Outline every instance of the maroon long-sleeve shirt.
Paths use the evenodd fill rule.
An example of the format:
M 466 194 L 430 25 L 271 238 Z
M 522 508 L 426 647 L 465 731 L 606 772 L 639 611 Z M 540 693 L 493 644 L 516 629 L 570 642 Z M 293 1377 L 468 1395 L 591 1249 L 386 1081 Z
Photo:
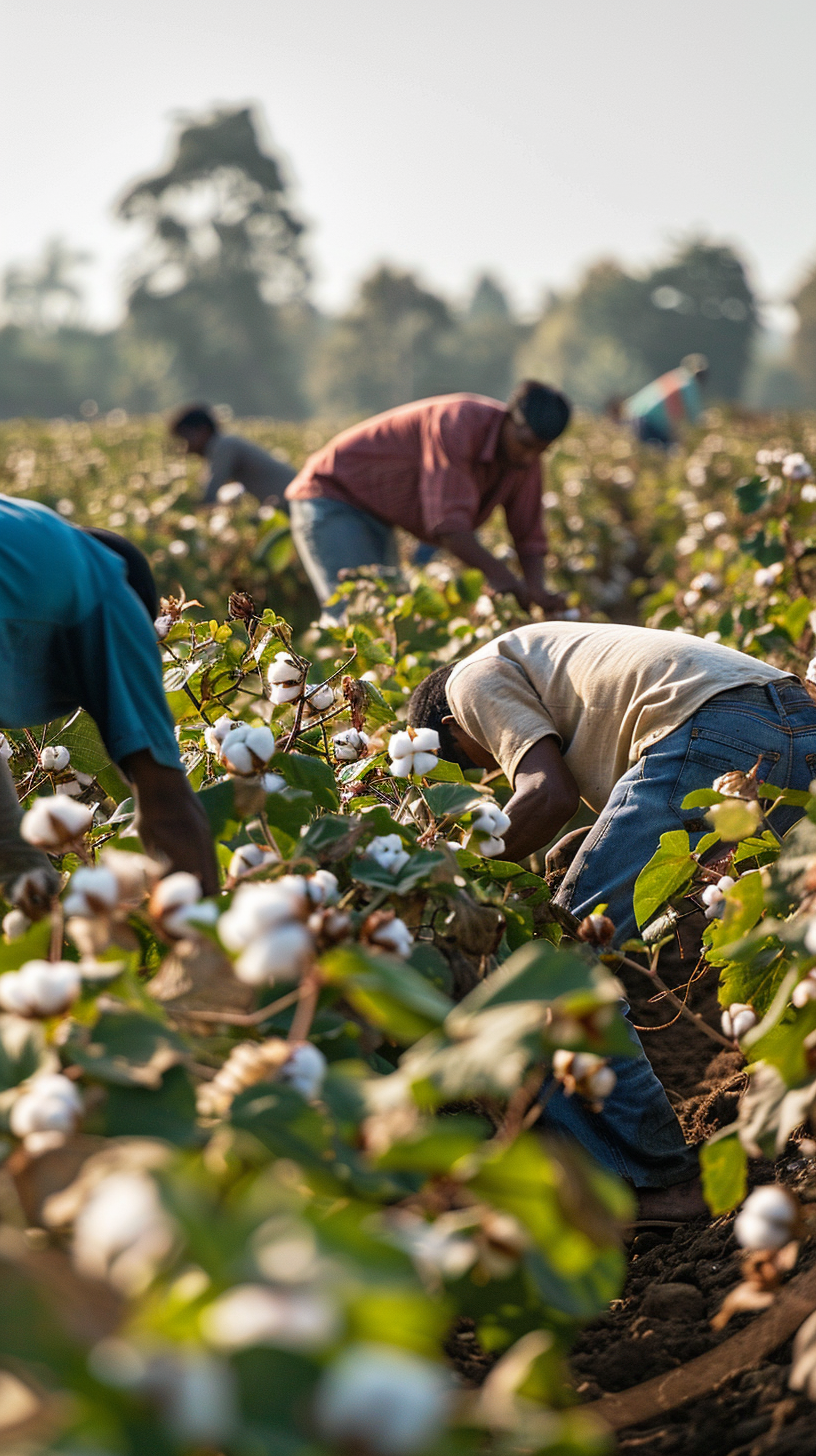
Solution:
M 497 401 L 476 395 L 454 394 L 414 402 L 380 414 L 344 431 L 310 457 L 285 492 L 290 500 L 324 498 L 343 500 L 390 524 L 402 527 L 421 540 L 432 541 L 451 531 L 476 529 L 501 504 L 519 557 L 539 556 L 547 551 L 543 516 L 541 464 L 517 467 L 500 458 L 499 438 L 507 407 Z

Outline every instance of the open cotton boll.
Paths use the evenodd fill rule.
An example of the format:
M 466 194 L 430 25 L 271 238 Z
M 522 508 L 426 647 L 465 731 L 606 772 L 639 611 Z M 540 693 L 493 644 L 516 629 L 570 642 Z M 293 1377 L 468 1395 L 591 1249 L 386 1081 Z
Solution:
M 339 883 L 336 876 L 328 870 L 317 870 L 305 881 L 306 889 L 310 902 L 314 905 L 330 906 L 336 904 L 340 898 L 339 891 Z
M 273 864 L 279 862 L 279 855 L 270 847 L 265 847 L 254 843 L 250 843 L 239 847 L 233 853 L 230 860 L 228 870 L 229 878 L 234 879 L 259 867 Z
M 388 750 L 391 760 L 400 760 L 413 755 L 414 749 L 414 742 L 408 730 L 400 730 L 389 737 Z
M 283 683 L 285 684 L 275 684 L 270 687 L 270 700 L 274 705 L 279 706 L 297 700 L 301 695 L 301 683 L 293 684 Z
M 332 740 L 334 757 L 339 762 L 355 762 L 365 755 L 369 740 L 368 735 L 355 729 L 351 728 L 335 735 Z
M 235 974 L 239 980 L 250 985 L 271 984 L 296 980 L 311 961 L 314 951 L 312 938 L 306 926 L 298 921 L 290 920 L 251 941 L 235 962 Z
M 28 842 L 41 849 L 59 851 L 68 846 L 88 830 L 93 822 L 93 808 L 75 803 L 71 798 L 62 794 L 58 794 L 51 797 L 35 799 L 31 808 L 21 817 L 20 834 Z
M 62 745 L 44 747 L 40 756 L 41 767 L 48 772 L 61 772 L 68 768 L 70 761 L 70 754 L 68 748 Z
M 502 835 L 510 826 L 510 818 L 495 804 L 485 804 L 478 809 L 472 821 L 472 830 L 475 834 L 496 835 Z
M 816 1000 L 816 978 L 810 971 L 794 988 L 791 996 L 792 1004 L 800 1009 L 811 1000 Z
M 4 733 L 0 733 L 0 759 L 7 761 L 11 758 L 13 751 L 12 746 Z
M 796 1198 L 779 1184 L 768 1184 L 755 1189 L 745 1201 L 734 1223 L 734 1233 L 739 1243 L 748 1250 L 776 1250 L 785 1246 L 794 1236 L 799 1219 L 799 1207 Z
M 300 906 L 306 897 L 304 890 L 300 896 L 291 891 L 281 880 L 273 883 L 251 884 L 242 885 L 237 891 L 230 907 L 220 918 L 218 926 L 219 937 L 226 949 L 235 953 L 244 950 L 251 942 L 271 929 L 297 917 Z
M 434 753 L 426 752 L 416 752 L 413 756 L 413 760 L 411 772 L 411 776 L 422 776 L 431 773 L 437 765 L 438 759 Z M 396 774 L 396 767 L 394 771 Z
M 217 1349 L 228 1351 L 264 1345 L 308 1351 L 320 1349 L 334 1338 L 338 1332 L 339 1318 L 336 1306 L 323 1291 L 308 1289 L 273 1289 L 266 1285 L 250 1284 L 233 1287 L 210 1305 L 201 1316 L 201 1327 L 204 1338 Z
M 797 481 L 809 479 L 813 474 L 812 467 L 801 452 L 792 452 L 784 457 L 781 467 L 781 473 L 785 478 Z
M 412 754 L 401 758 L 391 760 L 389 768 L 392 775 L 399 778 L 407 778 L 412 775 L 414 768 L 414 759 Z
M 489 835 L 469 836 L 466 845 L 472 851 L 483 857 L 497 857 L 505 852 L 505 842 L 502 837 Z
M 757 1024 L 757 1017 L 751 1006 L 743 1003 L 733 1003 L 722 1012 L 721 1021 L 723 1033 L 727 1036 L 738 1040 Z
M 174 1244 L 174 1226 L 162 1206 L 153 1180 L 145 1173 L 121 1171 L 110 1174 L 95 1187 L 75 1220 L 72 1255 L 77 1270 L 86 1277 L 106 1280 L 123 1293 L 133 1295 L 146 1288 Z
M 221 715 L 215 723 L 204 730 L 204 737 L 207 748 L 213 753 L 220 755 L 221 746 L 224 740 L 237 724 L 228 715 Z
M 149 904 L 150 912 L 171 935 L 183 936 L 189 927 L 184 913 L 202 898 L 202 889 L 197 877 L 188 872 L 180 871 L 168 876 L 158 882 L 152 893 Z
M 22 910 L 15 908 L 7 913 L 1 922 L 4 935 L 7 941 L 13 942 L 21 938 L 31 926 L 32 922 Z
M 42 960 L 33 960 L 26 963 L 17 971 L 0 976 L 0 1005 L 4 1010 L 24 1016 L 44 1018 L 59 1014 L 66 1010 L 79 995 L 81 987 L 80 975 L 74 963 L 61 961 L 55 963 Z
M 334 705 L 334 692 L 329 684 L 307 687 L 305 694 L 307 710 L 313 713 L 320 713 L 331 709 Z
M 451 1380 L 444 1368 L 408 1351 L 385 1345 L 358 1344 L 347 1347 L 321 1376 L 315 1400 L 315 1418 L 319 1432 L 326 1441 L 379 1456 L 410 1456 L 427 1448 L 439 1438 L 451 1403 Z
M 303 669 L 287 652 L 278 652 L 267 670 L 267 680 L 270 686 L 291 683 L 300 683 L 303 676 Z
M 440 747 L 440 739 L 437 731 L 428 727 L 413 729 L 412 749 L 416 753 L 429 753 L 438 754 Z
M 102 866 L 114 876 L 117 883 L 119 900 L 120 905 L 138 906 L 162 877 L 163 867 L 160 862 L 142 853 L 109 849 L 104 849 L 100 856 Z
M 82 867 L 75 872 L 70 881 L 67 894 L 63 903 L 65 915 L 89 917 L 106 914 L 116 908 L 120 894 L 117 878 L 109 868 L 102 866 L 97 867 Z
M 322 1088 L 328 1065 L 325 1057 L 321 1051 L 310 1042 L 302 1042 L 294 1045 L 288 1058 L 280 1070 L 277 1080 L 291 1087 L 307 1100 L 318 1097 Z
M 375 860 L 382 868 L 395 875 L 408 861 L 410 856 L 404 848 L 399 835 L 395 834 L 376 836 L 369 843 L 365 851 L 366 855 Z
M 410 954 L 414 944 L 414 938 L 404 921 L 397 916 L 382 924 L 371 933 L 371 940 L 391 952 L 403 958 L 407 958 Z
M 41 1073 L 32 1078 L 25 1089 L 13 1104 L 9 1117 L 9 1125 L 15 1136 L 26 1139 L 40 1133 L 58 1133 L 67 1135 L 74 1131 L 83 1110 L 82 1098 L 76 1086 L 71 1080 L 59 1073 Z

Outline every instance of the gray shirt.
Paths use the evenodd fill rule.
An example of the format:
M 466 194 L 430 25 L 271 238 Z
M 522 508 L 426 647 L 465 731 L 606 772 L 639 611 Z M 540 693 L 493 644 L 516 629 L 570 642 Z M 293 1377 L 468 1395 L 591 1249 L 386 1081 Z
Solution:
M 219 433 L 212 436 L 205 455 L 211 469 L 203 498 L 206 504 L 216 500 L 218 490 L 227 483 L 238 482 L 261 501 L 276 496 L 282 505 L 285 488 L 297 473 L 292 467 L 275 458 L 260 446 L 241 437 Z

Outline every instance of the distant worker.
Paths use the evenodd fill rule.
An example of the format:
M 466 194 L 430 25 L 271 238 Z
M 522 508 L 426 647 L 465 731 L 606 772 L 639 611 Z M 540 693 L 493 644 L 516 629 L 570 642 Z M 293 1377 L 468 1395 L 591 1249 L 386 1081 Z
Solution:
M 207 821 L 184 772 L 162 682 L 161 661 L 151 614 L 155 611 L 155 588 L 148 564 L 136 547 L 111 533 L 93 533 L 78 529 L 44 506 L 0 495 L 0 729 L 18 729 L 45 724 L 83 708 L 95 721 L 107 751 L 133 787 L 139 832 L 146 850 L 173 869 L 195 873 L 207 895 L 218 891 L 218 873 Z M 0 887 L 12 896 L 14 884 L 31 870 L 42 870 L 51 894 L 60 886 L 46 856 L 19 836 L 20 806 L 4 752 L 0 757 Z
M 469 393 L 438 396 L 401 406 L 350 427 L 309 458 L 287 490 L 294 541 L 321 605 L 333 595 L 342 571 L 365 566 L 395 567 L 398 563 L 395 527 L 403 528 L 424 543 L 446 549 L 470 567 L 479 568 L 494 591 L 513 593 L 526 611 L 535 603 L 548 612 L 562 608 L 564 598 L 545 589 L 543 569 L 547 546 L 543 517 L 541 455 L 570 422 L 571 406 L 559 391 L 533 380 L 520 384 L 507 404 Z M 480 543 L 475 531 L 501 504 L 523 573 L 522 580 Z M 343 606 L 335 605 L 330 613 L 340 619 Z
M 640 442 L 667 447 L 676 442 L 678 425 L 693 423 L 700 417 L 703 405 L 700 389 L 708 374 L 708 361 L 702 354 L 693 354 L 686 357 L 679 367 L 664 374 L 624 401 L 618 408 L 619 415 L 630 422 Z
M 213 504 L 223 486 L 237 482 L 261 502 L 285 510 L 284 493 L 296 474 L 294 469 L 256 444 L 238 435 L 223 434 L 214 413 L 206 406 L 187 406 L 176 415 L 170 425 L 171 436 L 185 441 L 188 454 L 201 456 L 208 462 L 210 470 L 201 504 Z

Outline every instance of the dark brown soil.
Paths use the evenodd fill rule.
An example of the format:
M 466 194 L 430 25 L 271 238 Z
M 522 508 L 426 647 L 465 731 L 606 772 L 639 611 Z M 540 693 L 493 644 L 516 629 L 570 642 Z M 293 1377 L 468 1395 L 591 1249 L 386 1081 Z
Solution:
M 582 1333 L 571 1356 L 575 1382 L 581 1400 L 593 1401 L 606 1392 L 620 1392 L 699 1356 L 750 1323 L 752 1315 L 736 1316 L 721 1333 L 713 1333 L 709 1322 L 728 1290 L 740 1281 L 739 1254 L 730 1217 L 683 1227 L 664 1237 L 656 1232 L 641 1232 L 631 1244 L 629 1273 L 621 1299 Z M 648 1425 L 619 1433 L 618 1452 L 656 1456 L 813 1456 L 816 1451 L 816 1411 L 809 1400 L 788 1390 L 789 1344 L 777 1350 L 757 1368 L 745 1372 L 704 1399 L 698 1399 Z M 722 1050 L 684 1019 L 663 1030 L 641 1030 L 644 1047 L 668 1092 L 688 1138 L 697 1141 L 734 1119 L 745 1079 L 739 1054 Z M 809 1201 L 816 1197 L 813 1166 L 790 1145 L 787 1155 L 774 1163 L 752 1161 L 749 1176 L 752 1185 L 780 1179 Z M 673 1019 L 672 1008 L 653 1000 L 650 982 L 633 971 L 625 976 L 634 1021 L 640 1028 L 661 1026 Z M 719 1025 L 715 971 L 692 983 L 688 1003 L 712 1025 Z M 689 981 L 695 963 L 675 955 L 660 970 L 675 989 Z M 800 1252 L 796 1274 L 816 1262 L 816 1248 L 807 1243 Z

